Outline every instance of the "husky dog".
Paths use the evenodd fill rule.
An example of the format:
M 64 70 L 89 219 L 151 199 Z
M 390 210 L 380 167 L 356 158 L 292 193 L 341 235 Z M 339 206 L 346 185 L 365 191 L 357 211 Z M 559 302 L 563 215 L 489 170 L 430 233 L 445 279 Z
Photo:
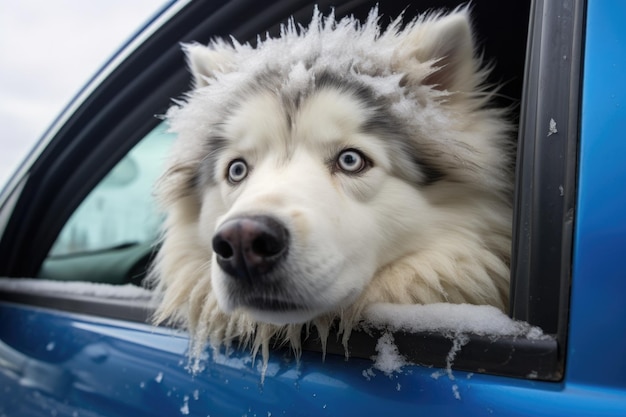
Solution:
M 448 13 L 429 13 L 404 25 L 399 17 L 383 30 L 375 8 L 363 24 L 351 17 L 338 20 L 315 11 L 309 28 L 286 24 L 277 38 L 259 39 L 257 46 L 216 40 L 207 46 L 191 44 L 184 46 L 194 82 L 193 89 L 166 114 L 171 130 L 178 135 L 167 170 L 155 189 L 166 215 L 163 240 L 151 275 L 160 298 L 155 320 L 179 323 L 192 334 L 192 354 L 199 355 L 208 341 L 214 346 L 247 343 L 267 357 L 269 340 L 279 338 L 299 351 L 302 326 L 315 325 L 323 340 L 336 320 L 345 343 L 367 305 L 380 302 L 408 304 L 437 302 L 487 304 L 505 309 L 508 302 L 513 151 L 512 128 L 505 111 L 489 106 L 495 92 L 485 84 L 489 70 L 476 55 L 467 7 Z

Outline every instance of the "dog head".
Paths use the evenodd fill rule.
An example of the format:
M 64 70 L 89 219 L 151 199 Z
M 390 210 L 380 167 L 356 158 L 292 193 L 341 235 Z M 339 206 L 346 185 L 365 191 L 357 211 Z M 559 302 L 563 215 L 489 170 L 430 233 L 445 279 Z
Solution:
M 225 313 L 244 311 L 255 320 L 279 324 L 305 322 L 323 314 L 337 312 L 356 301 L 379 269 L 406 254 L 424 249 L 446 226 L 446 215 L 432 209 L 436 193 L 429 191 L 441 184 L 463 183 L 476 192 L 487 192 L 502 176 L 502 166 L 481 164 L 481 159 L 498 148 L 479 136 L 474 145 L 463 139 L 473 129 L 470 114 L 481 108 L 485 99 L 476 90 L 486 77 L 474 57 L 472 37 L 466 9 L 450 14 L 424 16 L 402 27 L 399 19 L 381 32 L 375 11 L 363 26 L 349 18 L 336 22 L 332 16 L 324 20 L 316 11 L 309 29 L 296 30 L 294 23 L 284 28 L 280 38 L 262 40 L 256 47 L 217 41 L 207 46 L 193 44 L 185 47 L 195 86 L 184 101 L 167 112 L 172 130 L 179 135 L 168 169 L 157 190 L 168 216 L 164 240 L 156 270 L 170 308 L 183 308 L 195 290 L 214 298 Z M 183 277 L 180 269 L 184 259 L 193 266 Z

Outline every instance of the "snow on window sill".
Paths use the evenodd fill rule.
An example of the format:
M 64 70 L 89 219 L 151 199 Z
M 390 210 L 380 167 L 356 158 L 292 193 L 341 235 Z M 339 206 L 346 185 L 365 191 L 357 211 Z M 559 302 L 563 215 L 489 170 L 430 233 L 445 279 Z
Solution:
M 37 293 L 44 294 L 67 295 L 91 297 L 125 300 L 136 300 L 149 301 L 152 297 L 152 292 L 146 289 L 131 284 L 121 285 L 114 285 L 103 283 L 68 281 L 60 281 L 32 278 L 0 278 L 0 290 L 15 292 L 37 294 Z
M 436 332 L 446 334 L 473 334 L 498 337 L 504 336 L 515 337 L 523 337 L 531 339 L 541 339 L 547 337 L 540 328 L 532 326 L 527 323 L 511 319 L 495 307 L 484 305 L 456 304 L 440 303 L 425 305 L 399 305 L 382 303 L 373 305 L 365 311 L 365 325 L 392 331 L 419 332 Z

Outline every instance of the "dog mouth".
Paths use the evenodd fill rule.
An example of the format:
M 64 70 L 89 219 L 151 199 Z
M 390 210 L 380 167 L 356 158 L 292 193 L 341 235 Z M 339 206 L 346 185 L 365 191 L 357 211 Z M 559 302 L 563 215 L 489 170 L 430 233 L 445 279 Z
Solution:
M 251 317 L 260 322 L 282 325 L 297 323 L 304 323 L 310 320 L 320 312 L 315 307 L 303 301 L 301 302 L 291 299 L 283 297 L 278 297 L 272 294 L 254 295 L 250 295 L 242 297 L 237 300 L 236 305 L 248 313 Z
M 261 297 L 257 296 L 250 297 L 247 297 L 241 301 L 242 305 L 256 310 L 272 312 L 291 312 L 307 310 L 306 306 L 291 300 L 286 300 L 268 296 Z

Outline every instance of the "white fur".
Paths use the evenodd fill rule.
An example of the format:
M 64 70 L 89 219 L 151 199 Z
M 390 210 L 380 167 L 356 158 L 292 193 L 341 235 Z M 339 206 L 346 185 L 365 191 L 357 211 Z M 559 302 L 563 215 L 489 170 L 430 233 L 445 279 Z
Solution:
M 378 302 L 410 304 L 440 302 L 486 304 L 507 308 L 511 227 L 511 128 L 502 111 L 486 107 L 491 96 L 483 86 L 487 72 L 475 57 L 467 9 L 459 9 L 449 15 L 435 14 L 420 17 L 402 29 L 399 20 L 381 32 L 376 9 L 362 26 L 350 17 L 336 22 L 333 16 L 324 19 L 316 10 L 309 28 L 298 33 L 293 24 L 283 28 L 281 38 L 261 40 L 258 47 L 220 42 L 186 47 L 195 87 L 184 101 L 167 112 L 171 128 L 178 136 L 169 167 L 155 190 L 167 215 L 162 244 L 152 275 L 161 301 L 155 321 L 171 320 L 187 328 L 192 334 L 194 356 L 199 355 L 208 340 L 213 346 L 230 345 L 235 339 L 267 354 L 270 338 L 282 338 L 298 352 L 302 326 L 312 322 L 324 338 L 336 318 L 346 343 L 365 306 Z M 286 224 L 293 240 L 287 261 L 281 266 L 288 291 L 284 295 L 307 307 L 292 313 L 271 312 L 242 305 L 229 289 L 229 279 L 216 263 L 210 240 L 222 222 L 242 214 L 270 214 Z M 418 184 L 424 173 L 414 171 L 410 155 L 403 154 L 385 138 L 359 128 L 376 113 L 351 93 L 331 88 L 312 90 L 316 74 L 323 70 L 345 75 L 371 89 L 410 134 L 409 139 L 423 161 L 444 174 L 442 179 L 430 185 Z M 336 171 L 329 165 L 343 149 L 357 147 L 373 160 L 372 168 L 355 177 Z M 188 186 L 207 158 L 207 144 L 216 128 L 227 141 L 201 186 Z M 229 161 L 243 157 L 251 167 L 248 177 L 236 187 L 224 179 Z M 279 77 L 280 85 L 274 89 L 253 87 L 254 78 L 266 70 Z M 291 97 L 308 90 L 297 109 L 286 109 L 282 96 Z M 288 125 L 285 112 L 293 113 Z

